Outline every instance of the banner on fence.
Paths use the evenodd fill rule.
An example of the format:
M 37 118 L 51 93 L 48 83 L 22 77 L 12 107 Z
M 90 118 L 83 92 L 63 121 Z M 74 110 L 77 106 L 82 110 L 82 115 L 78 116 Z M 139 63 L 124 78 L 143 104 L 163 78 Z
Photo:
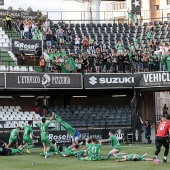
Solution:
M 40 40 L 33 40 L 17 39 L 12 39 L 12 49 L 13 53 L 21 53 L 19 52 L 24 51 L 24 53 L 29 54 L 35 54 L 36 50 L 36 49 L 39 45 L 42 49 L 43 48 L 42 45 L 42 41 Z
M 13 10 L 8 10 L 0 9 L 0 16 L 1 18 L 5 18 L 8 12 L 9 12 L 12 18 L 15 19 L 32 19 L 36 20 L 37 18 L 37 12 L 31 11 L 27 11 Z M 2 2 L 4 1 L 2 0 L 1 0 Z
M 11 89 L 11 88 L 14 89 L 81 89 L 83 88 L 82 75 L 80 74 L 63 74 L 45 73 L 6 73 L 6 88 Z

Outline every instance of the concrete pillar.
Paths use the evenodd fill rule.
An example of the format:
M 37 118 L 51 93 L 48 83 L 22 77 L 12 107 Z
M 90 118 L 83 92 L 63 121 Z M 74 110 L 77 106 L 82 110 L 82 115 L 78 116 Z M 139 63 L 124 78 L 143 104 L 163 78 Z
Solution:
M 94 20 L 94 23 L 99 23 L 100 21 L 100 6 L 101 0 L 91 0 L 91 4 L 92 16 L 92 20 Z
M 87 21 L 87 23 L 91 21 L 90 20 L 92 20 L 91 13 L 91 2 L 88 0 L 83 3 L 84 7 L 84 19 L 87 20 L 88 20 L 90 21 Z

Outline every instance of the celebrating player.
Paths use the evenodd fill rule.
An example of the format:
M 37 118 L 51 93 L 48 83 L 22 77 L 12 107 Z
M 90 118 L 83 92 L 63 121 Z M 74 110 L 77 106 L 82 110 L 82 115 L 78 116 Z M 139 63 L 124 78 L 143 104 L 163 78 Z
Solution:
M 45 157 L 46 158 L 48 157 L 48 153 L 50 149 L 50 143 L 48 129 L 49 126 L 51 121 L 52 121 L 53 117 L 54 117 L 54 113 L 52 113 L 52 116 L 50 118 L 50 122 L 47 122 L 46 124 L 46 118 L 42 118 L 42 123 L 39 123 L 34 114 L 33 117 L 34 121 L 38 122 L 37 123 L 38 128 L 39 127 L 41 135 L 41 141 L 43 145 Z
M 62 120 L 60 116 L 56 114 L 55 117 L 58 123 L 59 122 L 71 135 L 72 141 L 72 145 L 74 145 L 78 144 L 78 141 L 81 135 L 79 131 L 76 129 L 72 127 L 66 122 Z
M 155 155 L 153 158 L 154 163 L 157 164 L 158 164 L 158 162 L 157 157 L 160 152 L 162 145 L 163 145 L 165 149 L 163 162 L 165 163 L 167 162 L 167 158 L 169 151 L 169 139 L 167 139 L 167 137 L 168 131 L 170 135 L 170 114 L 167 114 L 165 119 L 162 119 L 162 123 L 161 121 L 158 127 L 156 136 L 155 141 L 156 148 Z
M 23 127 L 24 133 L 23 139 L 26 144 L 25 143 L 24 148 L 27 148 L 26 152 L 28 153 L 32 153 L 28 150 L 34 147 L 34 143 L 33 142 L 32 137 L 37 138 L 41 138 L 38 136 L 33 135 L 33 130 L 31 126 L 32 126 L 32 122 L 30 119 L 28 122 L 28 125 L 24 125 Z
M 95 161 L 104 160 L 108 159 L 108 157 L 104 157 L 99 154 L 100 152 L 101 143 L 99 144 L 96 138 L 92 138 L 91 140 L 91 144 L 88 143 L 89 139 L 88 137 L 86 140 L 86 146 L 88 149 L 88 156 L 86 157 L 80 157 L 78 154 L 78 159 L 81 160 Z
M 109 134 L 108 134 L 110 138 L 108 139 L 104 139 L 99 141 L 102 142 L 109 142 L 110 141 L 113 148 L 108 154 L 108 158 L 110 158 L 110 156 L 112 156 L 117 153 L 121 150 L 121 146 L 117 138 L 112 131 L 109 131 Z
M 49 155 L 48 153 L 49 156 L 53 156 L 59 153 L 59 150 L 56 145 L 55 140 L 52 140 L 50 143 Z M 40 153 L 40 156 L 45 156 L 45 154 L 44 153 Z M 61 150 L 60 149 L 60 151 L 61 151 Z
M 118 159 L 115 161 L 119 162 L 132 161 L 151 161 L 154 160 L 149 158 L 145 158 L 147 155 L 147 153 L 143 155 L 142 156 L 137 154 L 131 154 L 120 156 L 116 156 L 114 157 Z
M 20 140 L 19 132 L 21 129 L 22 128 L 18 127 L 17 128 L 12 130 L 10 134 L 9 142 L 7 146 L 5 147 L 9 148 L 14 141 L 16 144 L 16 149 L 18 146 L 18 138 Z

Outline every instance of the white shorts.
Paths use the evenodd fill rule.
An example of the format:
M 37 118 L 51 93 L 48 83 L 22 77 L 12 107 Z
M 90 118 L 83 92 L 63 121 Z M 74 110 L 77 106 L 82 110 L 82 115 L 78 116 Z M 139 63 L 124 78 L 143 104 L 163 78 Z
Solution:
M 80 135 L 79 137 L 75 136 L 77 137 L 74 136 L 71 136 L 72 142 L 78 141 L 80 139 Z

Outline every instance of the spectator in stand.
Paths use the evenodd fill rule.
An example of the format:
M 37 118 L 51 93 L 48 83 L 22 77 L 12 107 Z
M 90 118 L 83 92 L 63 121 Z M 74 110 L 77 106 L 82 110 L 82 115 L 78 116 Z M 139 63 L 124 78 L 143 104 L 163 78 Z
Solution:
M 167 117 L 166 116 L 168 113 L 168 108 L 166 104 L 164 104 L 164 107 L 162 109 L 163 113 L 163 117 Z
M 26 21 L 24 24 L 24 37 L 27 39 L 29 39 L 29 23 Z
M 127 51 L 125 54 L 124 52 L 124 72 L 130 72 L 129 63 L 130 63 L 129 60 L 129 56 Z
M 47 52 L 49 52 L 51 48 L 52 42 L 52 33 L 50 29 L 46 34 L 46 42 Z
M 44 94 L 43 99 L 43 112 L 45 118 L 47 115 L 48 101 L 48 100 Z
M 83 73 L 87 73 L 88 72 L 89 60 L 87 58 L 87 54 L 85 53 L 81 56 L 83 57 L 82 61 L 81 65 L 82 63 Z
M 35 54 L 36 60 L 37 63 L 35 64 L 38 65 L 39 60 L 42 55 L 42 49 L 39 44 L 38 47 L 37 46 Z
M 70 26 L 68 26 L 66 32 L 66 37 L 67 43 L 71 44 L 72 38 L 72 29 L 71 31 Z
M 154 58 L 153 53 L 149 52 L 148 62 L 149 66 L 149 71 L 154 71 Z
M 89 46 L 89 42 L 87 37 L 85 35 L 82 41 L 83 49 L 87 49 Z
M 151 41 L 153 38 L 153 25 L 149 24 L 146 31 L 148 40 Z
M 6 19 L 6 24 L 7 30 L 8 28 L 11 32 L 12 28 L 12 25 L 11 20 L 12 20 L 11 16 L 9 12 L 7 12 Z
M 42 72 L 45 72 L 45 61 L 44 54 L 42 54 L 42 56 L 40 58 L 40 66 L 42 70 Z
M 38 35 L 38 39 L 40 40 L 44 40 L 44 36 L 43 32 L 40 31 Z
M 111 55 L 111 59 L 110 63 L 111 61 L 110 73 L 116 73 L 117 71 L 117 57 L 115 53 L 113 52 L 115 51 L 112 51 Z
M 21 39 L 24 39 L 24 24 L 22 20 L 19 24 L 19 27 L 21 35 Z
M 75 52 L 76 54 L 78 49 L 79 51 L 80 47 L 80 37 L 79 39 L 78 35 L 76 35 L 75 40 Z
M 169 43 L 165 43 L 164 47 L 163 45 L 165 51 L 165 55 L 168 55 L 169 53 L 170 48 L 168 44 Z
M 123 43 L 119 40 L 117 46 L 117 54 L 119 55 L 123 54 L 124 47 Z
M 32 36 L 32 40 L 38 40 L 39 37 L 37 33 L 35 32 Z
M 146 72 L 148 71 L 148 58 L 146 54 L 143 54 L 143 71 Z
M 128 13 L 129 25 L 133 25 L 134 21 L 134 14 L 131 9 L 130 11 L 128 7 L 128 12 L 127 10 Z
M 94 58 L 95 59 L 94 55 L 90 54 L 88 57 L 89 63 L 89 72 L 92 73 L 93 71 L 94 65 L 94 60 L 95 62 Z
M 35 102 L 36 114 L 39 114 L 40 116 L 40 104 L 38 96 L 35 97 Z
M 58 30 L 57 29 L 57 34 L 59 38 L 59 43 L 61 49 L 64 43 L 64 38 L 65 34 L 64 36 L 64 31 L 61 26 L 60 26 Z
M 94 48 L 95 43 L 93 38 L 91 37 L 90 36 L 89 42 L 89 46 L 90 54 L 95 54 L 95 46 Z
M 45 30 L 47 33 L 50 29 L 50 23 L 49 19 L 46 19 L 45 24 L 44 22 Z
M 95 57 L 94 61 L 95 63 L 95 67 L 96 73 L 99 73 L 100 69 L 100 61 L 99 54 L 96 54 Z
M 22 63 L 20 64 L 25 65 L 26 64 L 26 60 L 24 50 L 23 52 L 23 48 L 20 52 L 21 59 Z
M 139 23 L 137 15 L 135 13 L 134 20 L 135 24 L 135 28 L 138 29 L 138 21 Z

